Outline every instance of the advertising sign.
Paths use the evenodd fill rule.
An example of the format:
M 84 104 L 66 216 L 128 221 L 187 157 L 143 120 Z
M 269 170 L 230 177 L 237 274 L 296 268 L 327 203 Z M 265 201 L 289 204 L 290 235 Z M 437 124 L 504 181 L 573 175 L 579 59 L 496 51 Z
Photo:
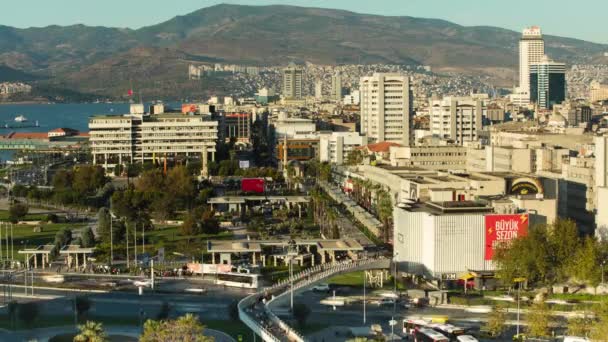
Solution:
M 510 186 L 510 194 L 519 195 L 532 195 L 539 194 L 543 193 L 542 185 L 540 183 L 537 179 L 527 177 L 522 178 L 518 178 L 513 180 Z
M 248 169 L 250 166 L 250 161 L 248 160 L 240 160 L 239 163 L 239 168 L 244 169 Z
M 241 189 L 243 192 L 247 192 L 264 193 L 264 188 L 265 182 L 263 178 L 243 178 L 241 182 Z
M 182 104 L 182 112 L 183 114 L 194 113 L 198 113 L 198 105 L 194 104 Z
M 510 241 L 520 236 L 525 236 L 528 230 L 529 220 L 528 214 L 512 214 L 508 215 L 485 215 L 485 227 L 486 233 L 485 260 L 492 260 L 495 248 L 498 244 Z

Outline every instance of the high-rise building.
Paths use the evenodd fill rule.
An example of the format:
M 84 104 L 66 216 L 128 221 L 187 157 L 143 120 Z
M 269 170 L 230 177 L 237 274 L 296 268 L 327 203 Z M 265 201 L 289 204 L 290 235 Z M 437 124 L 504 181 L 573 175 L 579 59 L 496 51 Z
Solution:
M 432 135 L 441 139 L 452 140 L 461 145 L 466 141 L 478 141 L 478 133 L 482 128 L 482 117 L 486 107 L 484 102 L 481 98 L 465 97 L 446 97 L 440 100 L 431 100 L 429 104 L 430 120 L 430 127 Z
M 361 133 L 367 135 L 370 141 L 375 142 L 389 141 L 399 143 L 408 146 L 412 144 L 413 138 L 411 121 L 412 117 L 412 102 L 413 98 L 409 79 L 407 75 L 396 73 L 375 73 L 374 75 L 360 78 L 360 93 Z
M 564 101 L 566 93 L 565 69 L 565 64 L 554 62 L 545 55 L 541 61 L 530 65 L 530 98 L 531 102 L 536 103 L 539 108 L 545 109 L 552 108 L 554 104 L 558 104 Z
M 283 70 L 283 82 L 282 93 L 284 98 L 289 99 L 301 99 L 303 96 L 303 69 L 297 66 L 293 63 L 290 63 L 288 67 Z
M 321 79 L 317 79 L 315 82 L 315 99 L 320 100 L 323 98 L 323 93 L 322 89 L 323 83 Z
M 523 34 L 519 44 L 519 87 L 520 92 L 530 94 L 530 65 L 541 62 L 541 61 L 545 53 L 544 50 L 544 41 L 540 27 L 533 26 L 523 30 Z
M 341 101 L 342 97 L 342 80 L 340 72 L 336 72 L 333 76 L 332 74 L 331 82 L 332 80 L 331 89 L 331 99 L 335 101 Z
M 593 81 L 590 85 L 590 98 L 591 102 L 594 102 L 608 100 L 608 85 L 604 84 L 601 84 L 601 83 L 597 81 Z

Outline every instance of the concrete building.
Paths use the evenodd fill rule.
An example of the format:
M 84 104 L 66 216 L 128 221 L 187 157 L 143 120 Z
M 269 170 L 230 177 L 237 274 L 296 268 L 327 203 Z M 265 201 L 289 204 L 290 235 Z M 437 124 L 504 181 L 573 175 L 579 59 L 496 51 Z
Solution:
M 287 68 L 283 69 L 283 73 L 282 94 L 285 99 L 293 99 L 297 100 L 302 99 L 304 94 L 303 81 L 303 69 L 297 66 L 291 62 Z
M 249 144 L 251 137 L 252 113 L 246 112 L 236 113 L 230 112 L 219 113 L 219 138 L 224 141 L 228 142 L 233 139 L 237 142 L 242 143 Z
M 128 115 L 97 116 L 91 117 L 89 121 L 90 139 L 90 146 L 94 164 L 103 165 L 106 169 L 113 168 L 119 164 L 134 163 L 147 161 L 160 162 L 166 158 L 191 157 L 199 158 L 204 153 L 211 153 L 211 159 L 215 160 L 216 143 L 218 136 L 218 121 L 210 120 L 210 116 L 174 114 L 146 115 L 142 114 L 126 114 Z M 207 158 L 206 154 L 203 159 Z
M 360 81 L 360 87 L 361 101 L 360 105 L 361 123 L 361 133 L 367 135 L 370 140 L 374 142 L 382 142 L 384 141 L 400 143 L 406 146 L 413 145 L 413 137 L 411 124 L 413 113 L 412 103 L 413 97 L 408 76 L 401 74 L 376 73 L 372 76 L 362 77 Z
M 435 170 L 466 170 L 467 150 L 465 147 L 451 145 L 453 146 L 417 146 L 395 147 L 390 147 L 390 162 L 391 166 L 399 167 L 403 166 L 418 167 Z
M 276 137 L 278 141 L 283 139 L 284 137 L 291 138 L 315 135 L 316 130 L 316 126 L 315 122 L 309 119 L 301 118 L 297 118 L 289 117 L 287 113 L 281 112 L 283 113 L 279 113 L 278 119 L 273 123 Z
M 470 97 L 446 97 L 440 100 L 431 100 L 429 104 L 430 120 L 430 127 L 432 135 L 441 139 L 451 140 L 461 145 L 465 142 L 478 140 L 478 133 L 482 128 L 482 117 L 485 111 L 485 105 L 483 100 Z
M 533 63 L 529 65 L 530 98 L 531 102 L 536 104 L 538 108 L 545 109 L 551 108 L 556 104 L 562 103 L 566 97 L 566 89 L 565 72 L 566 68 L 564 63 L 558 63 L 545 56 L 538 62 Z
M 349 153 L 359 147 L 367 144 L 367 137 L 359 135 L 357 132 L 334 132 L 327 134 L 320 134 L 319 147 L 319 158 L 321 162 L 329 162 L 333 164 L 341 165 L 344 164 L 347 159 Z
M 596 199 L 596 203 L 605 203 L 602 205 L 598 205 L 595 218 L 596 224 L 596 228 L 595 235 L 603 241 L 608 241 L 608 206 L 604 205 L 608 202 L 608 136 L 601 136 L 599 137 L 595 137 L 595 183 L 597 197 Z
M 255 95 L 255 101 L 263 105 L 268 105 L 268 103 L 276 101 L 279 97 L 275 94 L 274 90 L 265 87 L 260 89 L 259 89 L 257 93 Z
M 360 103 L 360 91 L 358 90 L 353 90 L 349 95 L 345 95 L 343 99 L 343 104 L 346 105 L 359 105 Z
M 593 102 L 608 100 L 608 84 L 601 84 L 601 83 L 597 81 L 593 81 L 590 85 L 590 101 Z
M 336 72 L 333 76 L 332 74 L 331 83 L 331 99 L 337 102 L 341 101 L 342 97 L 342 77 L 340 73 Z
M 318 100 L 322 100 L 323 98 L 323 83 L 321 79 L 317 79 L 315 82 L 315 99 Z
M 522 37 L 519 42 L 519 91 L 523 94 L 531 94 L 530 87 L 530 66 L 540 62 L 545 54 L 545 46 L 540 27 L 536 26 L 532 26 L 523 30 Z

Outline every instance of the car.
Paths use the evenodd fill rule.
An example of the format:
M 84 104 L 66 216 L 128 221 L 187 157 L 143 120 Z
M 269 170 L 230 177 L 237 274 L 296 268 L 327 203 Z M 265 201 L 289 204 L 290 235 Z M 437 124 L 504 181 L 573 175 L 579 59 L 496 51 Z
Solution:
M 330 290 L 330 288 L 328 284 L 324 283 L 316 285 L 312 289 L 312 291 L 317 292 L 329 292 Z
M 383 298 L 376 302 L 377 305 L 382 306 L 394 305 L 395 304 L 395 300 L 391 298 Z

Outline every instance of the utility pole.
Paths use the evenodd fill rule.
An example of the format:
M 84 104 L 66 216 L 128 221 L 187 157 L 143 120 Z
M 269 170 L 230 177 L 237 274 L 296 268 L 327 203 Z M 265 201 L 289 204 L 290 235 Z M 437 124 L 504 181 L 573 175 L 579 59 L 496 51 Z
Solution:
M 363 271 L 364 282 L 363 293 L 363 323 L 365 326 L 366 322 L 366 271 Z
M 151 289 L 154 289 L 154 259 L 151 259 Z
M 517 303 L 517 317 L 516 334 L 519 338 L 520 332 L 520 306 L 521 288 L 521 282 L 520 280 L 518 288 Z
M 138 264 L 137 261 L 137 222 L 135 222 L 134 227 L 134 258 L 135 266 L 136 268 Z
M 128 269 L 130 265 L 129 254 L 129 237 L 128 239 L 129 233 L 129 228 L 127 224 L 126 229 L 126 255 L 127 261 L 126 259 L 127 267 Z
M 113 221 L 112 212 L 111 207 L 112 209 L 112 202 L 110 198 L 110 209 L 109 213 L 110 223 L 110 244 L 111 242 L 110 251 L 110 265 L 113 265 Z

